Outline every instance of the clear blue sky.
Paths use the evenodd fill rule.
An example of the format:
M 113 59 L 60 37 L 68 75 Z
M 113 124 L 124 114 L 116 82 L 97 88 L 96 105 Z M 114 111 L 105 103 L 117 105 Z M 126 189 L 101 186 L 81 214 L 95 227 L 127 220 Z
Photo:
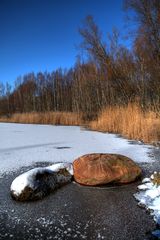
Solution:
M 52 71 L 59 67 L 68 68 L 74 65 L 76 57 L 78 53 L 76 46 L 81 42 L 81 38 L 78 32 L 78 28 L 82 22 L 82 21 L 88 14 L 93 15 L 96 22 L 103 33 L 105 38 L 115 25 L 121 32 L 125 32 L 124 23 L 123 0 L 0 0 L 0 82 L 8 82 L 13 83 L 17 76 L 30 72 L 46 71 Z

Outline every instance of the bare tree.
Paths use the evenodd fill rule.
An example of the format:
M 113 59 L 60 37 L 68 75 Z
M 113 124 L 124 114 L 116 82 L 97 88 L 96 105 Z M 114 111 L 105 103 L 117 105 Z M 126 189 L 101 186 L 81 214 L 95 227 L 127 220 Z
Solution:
M 109 59 L 108 56 L 105 45 L 102 41 L 102 37 L 100 31 L 98 27 L 95 23 L 93 17 L 89 15 L 90 16 L 87 16 L 82 27 L 79 30 L 79 32 L 83 38 L 83 43 L 82 41 L 81 47 L 83 47 L 97 63 L 101 65 L 106 65 Z

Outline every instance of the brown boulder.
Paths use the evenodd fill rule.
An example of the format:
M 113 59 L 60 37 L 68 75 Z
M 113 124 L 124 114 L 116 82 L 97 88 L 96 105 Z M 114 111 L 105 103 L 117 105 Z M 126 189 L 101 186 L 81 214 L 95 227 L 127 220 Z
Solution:
M 125 156 L 117 154 L 98 154 L 94 153 L 96 154 L 88 154 L 81 157 L 80 157 L 74 161 L 73 165 L 74 177 L 75 181 L 79 183 L 84 185 L 88 185 L 92 186 L 105 184 L 113 182 L 116 183 L 127 183 L 132 182 L 138 177 L 141 175 L 141 170 L 132 160 Z

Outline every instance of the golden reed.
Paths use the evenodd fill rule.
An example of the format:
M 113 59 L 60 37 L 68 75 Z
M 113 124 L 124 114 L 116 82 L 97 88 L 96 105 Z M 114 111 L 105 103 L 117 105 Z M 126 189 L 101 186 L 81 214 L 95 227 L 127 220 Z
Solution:
M 0 119 L 1 123 L 2 122 L 22 123 L 39 124 L 44 124 L 63 125 L 73 125 L 78 126 L 82 124 L 81 117 L 81 115 L 76 113 L 68 112 L 39 112 L 32 112 L 28 113 L 17 113 L 13 114 L 10 118 L 5 118 L 5 117 Z
M 135 104 L 128 104 L 128 106 L 121 106 L 109 107 L 105 109 L 103 109 L 99 115 L 98 119 L 95 121 L 90 122 L 90 127 L 91 129 L 105 132 L 114 133 L 118 133 L 127 138 L 132 139 L 140 140 L 147 143 L 151 143 L 155 142 L 160 141 L 160 117 L 155 112 L 151 111 L 149 111 L 143 112 L 139 104 L 133 103 Z

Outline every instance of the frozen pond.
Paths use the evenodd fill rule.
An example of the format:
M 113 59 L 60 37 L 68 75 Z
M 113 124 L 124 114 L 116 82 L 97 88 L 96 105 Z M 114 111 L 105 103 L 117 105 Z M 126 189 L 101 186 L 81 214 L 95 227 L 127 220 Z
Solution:
M 89 153 L 119 153 L 127 156 L 131 158 L 137 162 L 143 163 L 153 161 L 155 160 L 149 156 L 151 149 L 149 146 L 140 144 L 133 144 L 125 139 L 117 137 L 115 134 L 109 134 L 85 130 L 78 127 L 43 125 L 21 124 L 16 124 L 0 123 L 0 176 L 4 173 L 18 169 L 21 167 L 28 166 L 37 162 L 73 162 L 74 159 L 82 155 Z

